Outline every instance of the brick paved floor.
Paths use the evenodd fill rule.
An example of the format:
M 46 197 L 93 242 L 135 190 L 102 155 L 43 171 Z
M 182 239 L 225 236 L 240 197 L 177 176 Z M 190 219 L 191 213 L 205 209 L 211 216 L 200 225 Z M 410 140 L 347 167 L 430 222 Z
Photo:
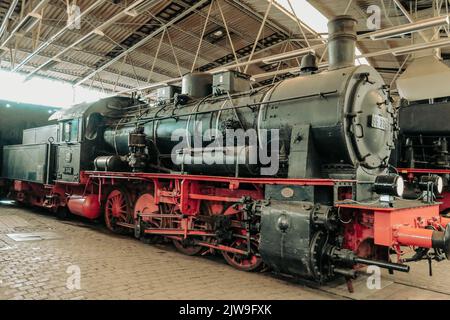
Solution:
M 352 294 L 348 293 L 344 283 L 338 282 L 319 289 L 266 273 L 247 273 L 236 270 L 225 264 L 222 259 L 211 257 L 189 257 L 177 252 L 169 245 L 147 245 L 130 237 L 114 235 L 110 233 L 100 225 L 77 220 L 61 221 L 41 211 L 33 211 L 8 205 L 0 205 L 0 299 L 240 299 L 344 299 L 348 298 L 363 299 L 404 299 L 408 298 L 447 299 L 450 293 L 450 276 L 443 283 L 441 275 L 449 270 L 449 263 L 441 264 L 435 268 L 436 277 L 429 279 L 423 265 L 419 266 L 420 275 L 413 274 L 403 275 L 399 278 L 401 283 L 396 283 L 387 275 L 382 291 L 365 289 L 364 277 L 355 283 L 356 293 Z M 13 233 L 35 233 L 40 232 L 51 239 L 28 241 L 15 241 L 7 235 Z M 80 289 L 68 289 L 66 284 L 73 284 L 73 272 L 79 271 L 81 276 Z M 418 289 L 413 286 L 416 282 L 424 289 Z

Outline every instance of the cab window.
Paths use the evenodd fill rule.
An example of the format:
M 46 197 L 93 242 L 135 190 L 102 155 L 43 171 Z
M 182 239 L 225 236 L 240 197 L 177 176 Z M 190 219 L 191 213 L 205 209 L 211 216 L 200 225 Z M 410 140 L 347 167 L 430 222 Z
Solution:
M 78 132 L 79 120 L 77 119 L 72 119 L 74 120 L 67 121 L 63 123 L 62 141 L 67 142 L 73 142 L 77 141 L 78 137 Z

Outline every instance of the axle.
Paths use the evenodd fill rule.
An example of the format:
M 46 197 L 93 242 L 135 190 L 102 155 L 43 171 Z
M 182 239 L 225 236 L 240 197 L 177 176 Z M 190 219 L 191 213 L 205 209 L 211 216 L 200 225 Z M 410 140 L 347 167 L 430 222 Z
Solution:
M 374 260 L 358 257 L 353 251 L 346 249 L 340 249 L 332 245 L 328 250 L 328 255 L 333 263 L 342 264 L 347 266 L 352 267 L 357 264 L 371 265 L 390 270 L 394 271 L 405 272 L 409 272 L 410 268 L 408 265 L 399 264 L 395 263 Z M 335 269 L 335 271 L 341 269 Z

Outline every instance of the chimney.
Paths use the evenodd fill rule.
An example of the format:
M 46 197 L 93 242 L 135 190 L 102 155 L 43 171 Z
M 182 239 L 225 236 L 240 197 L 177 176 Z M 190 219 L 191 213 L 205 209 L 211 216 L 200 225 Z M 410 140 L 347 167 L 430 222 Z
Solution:
M 357 21 L 351 16 L 347 15 L 342 15 L 336 17 L 328 23 L 328 34 L 329 32 L 328 44 L 329 70 L 334 70 L 342 68 L 350 67 L 355 65 L 355 50 L 357 37 L 356 32 L 356 25 Z

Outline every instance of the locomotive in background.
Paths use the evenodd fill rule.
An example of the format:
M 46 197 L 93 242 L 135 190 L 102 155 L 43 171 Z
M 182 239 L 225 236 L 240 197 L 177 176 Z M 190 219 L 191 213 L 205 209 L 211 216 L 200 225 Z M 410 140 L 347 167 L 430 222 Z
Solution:
M 450 188 L 449 184 L 450 174 L 450 158 L 449 154 L 450 132 L 450 105 L 449 98 L 442 98 L 429 101 L 419 101 L 408 103 L 403 103 L 399 109 L 399 118 L 400 132 L 395 155 L 391 161 L 398 169 L 399 173 L 403 175 L 406 182 L 407 192 L 404 194 L 409 198 L 415 198 L 422 197 L 426 194 L 427 182 L 433 179 L 437 190 L 438 195 L 436 200 L 441 202 L 440 209 L 442 214 L 446 215 L 450 213 Z
M 189 255 L 219 251 L 229 264 L 241 270 L 259 270 L 264 264 L 279 273 L 303 277 L 323 282 L 340 275 L 349 279 L 356 276 L 356 267 L 366 264 L 406 272 L 410 268 L 405 262 L 427 259 L 443 260 L 450 254 L 450 219 L 439 216 L 439 206 L 430 196 L 420 201 L 403 200 L 403 178 L 389 172 L 389 159 L 398 132 L 396 116 L 387 88 L 378 72 L 369 66 L 355 66 L 356 21 L 348 16 L 340 16 L 329 23 L 329 70 L 319 73 L 312 54 L 302 59 L 302 76 L 252 90 L 246 76 L 233 72 L 225 72 L 212 76 L 206 73 L 185 75 L 181 94 L 173 87 L 161 89 L 158 103 L 148 104 L 131 98 L 115 97 L 62 110 L 51 117 L 59 124 L 35 129 L 34 139 L 27 144 L 5 147 L 3 161 L 4 177 L 10 188 L 11 197 L 21 202 L 44 207 L 59 213 L 66 211 L 91 219 L 104 217 L 107 227 L 114 232 L 129 232 L 142 239 L 172 241 L 178 250 Z M 208 136 L 215 141 L 223 138 L 229 131 L 256 132 L 257 138 L 252 144 L 245 139 L 230 146 L 198 142 L 196 138 Z M 272 164 L 261 160 L 268 149 L 275 150 L 277 171 L 269 176 L 265 174 Z M 173 138 L 173 132 L 182 132 L 183 145 Z M 414 254 L 406 258 L 404 249 L 407 245 L 414 249 Z M 218 154 L 226 161 L 220 163 L 212 161 Z M 426 185 L 434 192 L 435 183 L 431 179 Z M 256 163 L 248 162 L 252 154 L 258 154 Z M 391 262 L 390 251 L 396 254 L 396 262 Z

